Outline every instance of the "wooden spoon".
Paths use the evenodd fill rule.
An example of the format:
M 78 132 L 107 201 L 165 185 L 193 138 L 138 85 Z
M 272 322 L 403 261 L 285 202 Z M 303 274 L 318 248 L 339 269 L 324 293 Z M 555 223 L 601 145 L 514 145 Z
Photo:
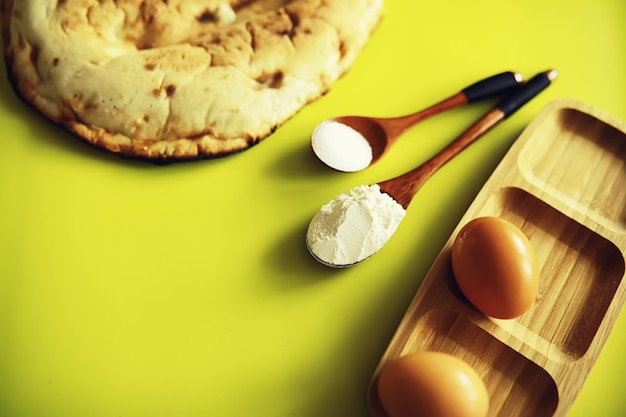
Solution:
M 416 168 L 400 176 L 379 183 L 381 191 L 390 195 L 400 204 L 407 209 L 414 196 L 426 181 L 440 168 L 463 150 L 505 119 L 510 116 L 549 85 L 558 75 L 557 70 L 549 70 L 535 76 L 516 91 L 504 99 L 446 147 L 428 161 Z
M 381 158 L 407 129 L 428 118 L 453 108 L 508 92 L 520 84 L 523 78 L 521 74 L 514 72 L 503 72 L 477 82 L 465 88 L 459 92 L 421 111 L 400 117 L 388 118 L 380 118 L 360 116 L 344 116 L 322 122 L 313 132 L 311 139 L 311 146 L 317 157 L 328 166 L 339 171 L 350 172 L 359 171 L 366 168 Z
M 362 261 L 377 252 L 392 236 L 414 196 L 429 178 L 441 167 L 482 136 L 516 111 L 551 84 L 558 75 L 556 70 L 549 70 L 535 76 L 504 99 L 446 147 L 428 161 L 416 168 L 400 176 L 378 183 L 379 190 L 369 189 L 369 193 L 380 193 L 391 197 L 401 207 L 397 222 L 391 229 L 375 229 L 380 232 L 373 241 L 369 238 L 370 230 L 359 230 L 360 218 L 378 218 L 378 213 L 363 213 L 363 205 L 359 202 L 343 204 L 340 215 L 330 215 L 324 212 L 324 206 L 312 220 L 307 233 L 306 243 L 309 250 L 315 259 L 326 265 L 337 268 L 350 266 Z M 325 235 L 318 239 L 318 235 L 325 227 L 324 221 L 330 217 L 341 218 L 343 222 L 341 227 L 332 226 L 330 235 Z M 391 210 L 387 203 L 376 203 L 374 210 Z M 348 195 L 350 191 L 339 196 L 330 203 L 347 200 L 343 196 Z M 369 194 L 368 200 L 375 201 L 378 194 Z

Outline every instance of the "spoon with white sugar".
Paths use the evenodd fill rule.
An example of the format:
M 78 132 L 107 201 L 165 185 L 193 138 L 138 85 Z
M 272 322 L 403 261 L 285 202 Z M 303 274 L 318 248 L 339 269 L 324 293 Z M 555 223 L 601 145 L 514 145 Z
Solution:
M 459 92 L 421 111 L 400 117 L 388 118 L 380 118 L 360 116 L 344 116 L 322 122 L 314 130 L 311 137 L 311 147 L 318 158 L 328 166 L 339 171 L 352 172 L 363 170 L 381 158 L 407 129 L 428 118 L 453 108 L 508 92 L 522 82 L 522 74 L 511 72 L 503 72 L 477 82 L 465 88 Z
M 407 208 L 418 191 L 437 170 L 486 133 L 515 112 L 526 103 L 550 85 L 558 75 L 557 71 L 549 70 L 535 76 L 504 99 L 446 147 L 428 161 L 416 168 L 400 176 L 373 185 L 356 187 L 325 204 L 310 222 L 306 237 L 306 245 L 313 257 L 322 263 L 332 267 L 347 267 L 362 261 L 375 253 L 383 247 L 395 232 L 406 213 Z

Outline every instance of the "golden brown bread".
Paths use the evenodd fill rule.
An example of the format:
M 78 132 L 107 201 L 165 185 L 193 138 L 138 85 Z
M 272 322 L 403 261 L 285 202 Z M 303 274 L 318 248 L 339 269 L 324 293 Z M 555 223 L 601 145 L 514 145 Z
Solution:
M 322 95 L 353 63 L 381 18 L 383 0 L 230 0 L 1 0 L 4 48 L 9 76 L 19 94 L 47 117 L 97 146 L 129 156 L 169 160 L 219 156 L 245 149 L 265 138 L 306 104 Z

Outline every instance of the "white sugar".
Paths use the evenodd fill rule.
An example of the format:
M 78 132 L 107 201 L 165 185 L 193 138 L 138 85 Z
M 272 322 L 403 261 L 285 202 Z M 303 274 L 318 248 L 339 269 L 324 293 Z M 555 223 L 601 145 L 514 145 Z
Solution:
M 313 150 L 320 160 L 330 167 L 340 171 L 349 172 L 354 172 L 362 170 L 369 166 L 373 157 L 372 149 L 369 143 L 364 136 L 349 126 L 333 120 L 323 122 L 317 126 L 312 135 L 312 142 Z

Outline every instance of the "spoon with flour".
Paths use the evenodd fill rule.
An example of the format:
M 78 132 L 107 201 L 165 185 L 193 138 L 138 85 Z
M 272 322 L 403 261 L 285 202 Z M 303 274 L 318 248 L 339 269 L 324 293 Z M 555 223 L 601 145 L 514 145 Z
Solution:
M 459 92 L 421 111 L 400 117 L 388 118 L 380 118 L 360 116 L 345 116 L 325 121 L 319 124 L 314 130 L 311 137 L 311 147 L 318 158 L 328 166 L 339 171 L 354 172 L 362 170 L 373 164 L 383 156 L 406 130 L 424 120 L 438 114 L 456 107 L 505 93 L 519 85 L 523 79 L 521 74 L 513 72 L 503 72 L 477 82 L 465 88 Z
M 407 208 L 418 191 L 435 172 L 458 154 L 516 111 L 551 84 L 559 74 L 554 70 L 549 70 L 535 76 L 504 99 L 446 147 L 422 165 L 400 176 L 372 185 L 361 185 L 341 194 L 323 206 L 310 222 L 306 237 L 306 245 L 313 257 L 322 263 L 337 268 L 351 266 L 371 256 L 383 247 L 394 233 L 405 216 Z

